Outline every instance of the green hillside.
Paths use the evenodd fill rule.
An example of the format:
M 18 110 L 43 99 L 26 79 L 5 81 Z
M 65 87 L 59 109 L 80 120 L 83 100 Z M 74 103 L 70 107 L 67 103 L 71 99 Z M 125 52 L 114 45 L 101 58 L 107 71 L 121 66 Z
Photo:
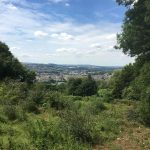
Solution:
M 120 70 L 113 72 L 113 76 L 109 79 L 105 80 L 96 81 L 89 75 L 88 77 L 75 79 L 71 78 L 66 82 L 61 84 L 36 82 L 35 77 L 35 73 L 29 70 L 16 59 L 10 51 L 8 46 L 2 42 L 0 42 L 0 150 L 102 150 L 150 150 L 150 64 L 150 0 L 139 0 L 135 4 L 133 0 L 128 1 L 124 0 L 117 0 L 118 4 L 126 7 L 126 13 L 123 25 L 122 26 L 122 33 L 118 34 L 116 48 L 121 49 L 124 53 L 136 58 L 134 63 L 127 65 Z

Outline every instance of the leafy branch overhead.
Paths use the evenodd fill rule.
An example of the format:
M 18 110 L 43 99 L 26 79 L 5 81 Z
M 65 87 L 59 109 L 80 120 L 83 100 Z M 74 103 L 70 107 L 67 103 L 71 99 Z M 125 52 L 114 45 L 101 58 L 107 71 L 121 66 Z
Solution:
M 127 5 L 125 6 L 130 5 L 134 2 L 134 5 L 131 7 L 126 11 L 126 15 L 124 21 L 124 23 L 122 27 L 122 33 L 120 34 L 118 34 L 117 38 L 118 42 L 117 43 L 116 48 L 121 49 L 122 49 L 124 53 L 130 55 L 131 57 L 138 56 L 145 54 L 148 54 L 150 51 L 150 10 L 150 1 L 148 0 L 142 0 L 136 1 L 136 2 L 132 0 L 130 1 L 117 0 L 118 3 L 120 4 Z

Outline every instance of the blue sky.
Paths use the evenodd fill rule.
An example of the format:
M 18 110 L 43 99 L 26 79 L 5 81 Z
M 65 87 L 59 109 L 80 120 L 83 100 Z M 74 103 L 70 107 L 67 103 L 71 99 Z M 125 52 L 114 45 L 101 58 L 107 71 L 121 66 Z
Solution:
M 105 66 L 114 66 L 118 65 L 121 66 L 133 62 L 133 59 L 123 54 L 120 50 L 116 50 L 113 48 L 116 43 L 116 34 L 121 32 L 121 27 L 125 10 L 126 9 L 116 4 L 115 0 L 0 0 L 0 40 L 8 44 L 12 53 L 22 62 L 47 63 L 70 64 L 89 64 Z

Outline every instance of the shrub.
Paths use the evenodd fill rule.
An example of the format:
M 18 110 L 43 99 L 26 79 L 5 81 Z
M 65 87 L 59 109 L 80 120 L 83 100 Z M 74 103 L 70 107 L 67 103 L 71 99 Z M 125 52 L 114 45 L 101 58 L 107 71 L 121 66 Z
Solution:
M 5 116 L 9 119 L 7 120 L 14 121 L 15 120 L 22 121 L 26 120 L 26 114 L 25 113 L 20 107 L 12 106 L 7 105 L 7 106 L 4 107 L 4 112 Z
M 103 102 L 100 100 L 92 100 L 94 101 L 89 101 L 84 104 L 81 108 L 81 112 L 87 115 L 96 115 L 103 111 L 107 109 Z
M 146 125 L 150 126 L 150 87 L 148 87 L 146 91 L 146 93 L 145 91 L 142 95 L 142 100 L 140 108 L 141 116 L 143 120 Z
M 24 110 L 30 113 L 32 113 L 39 114 L 40 112 L 35 102 L 29 100 L 29 101 L 26 102 L 23 106 Z
M 16 120 L 18 116 L 17 117 L 17 112 L 15 107 L 13 106 L 5 106 L 4 109 L 4 113 L 10 121 L 12 121 Z
M 27 126 L 27 130 L 29 134 L 30 138 L 30 145 L 31 145 L 35 148 L 33 149 L 44 150 L 63 150 L 61 149 L 68 150 L 87 150 L 89 149 L 88 146 L 83 146 L 79 143 L 73 139 L 73 137 L 66 132 L 65 133 L 64 126 L 62 126 L 62 123 L 52 120 L 49 122 L 42 120 L 37 120 L 35 121 L 29 122 Z
M 112 93 L 114 98 L 121 98 L 123 90 L 124 90 L 124 88 L 128 87 L 135 78 L 134 67 L 132 64 L 130 64 L 126 66 L 120 71 L 116 72 L 115 73 L 112 78 L 110 83 L 112 88 Z
M 62 110 L 66 108 L 70 108 L 73 102 L 71 98 L 70 100 L 70 97 L 67 97 L 62 95 L 58 92 L 51 92 L 47 94 L 46 97 L 46 101 L 50 107 L 51 107 L 57 110 Z
M 65 112 L 61 115 L 64 120 L 63 126 L 64 124 L 65 128 L 63 129 L 68 130 L 65 132 L 69 132 L 72 136 L 73 135 L 74 138 L 80 142 L 91 144 L 94 144 L 99 143 L 100 139 L 100 137 L 98 133 L 95 129 L 94 127 L 94 123 L 90 116 L 88 114 L 88 118 L 85 114 L 82 114 L 76 111 L 69 111 Z
M 115 139 L 118 135 L 120 133 L 121 129 L 119 125 L 119 121 L 115 118 L 114 118 L 107 116 L 106 119 L 105 117 L 101 123 L 98 123 L 101 125 L 99 125 L 100 127 L 102 139 L 105 140 L 103 141 Z
M 95 107 L 96 110 L 100 112 L 106 110 L 107 109 L 103 102 L 102 103 L 99 99 L 99 101 L 97 101 L 94 103 Z
M 32 91 L 31 89 L 28 96 L 30 99 L 30 101 L 32 101 L 38 105 L 42 105 L 44 101 L 44 99 L 46 92 L 45 85 L 43 84 L 38 83 L 36 84 L 32 87 Z
M 107 102 L 111 102 L 113 99 L 112 95 L 112 91 L 109 89 L 100 89 L 99 92 L 99 96 L 103 101 Z

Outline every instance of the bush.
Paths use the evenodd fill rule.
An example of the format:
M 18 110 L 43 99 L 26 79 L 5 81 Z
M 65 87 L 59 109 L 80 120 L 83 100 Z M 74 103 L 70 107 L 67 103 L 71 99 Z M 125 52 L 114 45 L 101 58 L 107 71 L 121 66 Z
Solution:
M 130 64 L 126 66 L 120 71 L 115 72 L 115 73 L 112 78 L 110 82 L 112 89 L 112 94 L 114 98 L 122 98 L 121 95 L 122 97 L 122 93 L 125 88 L 128 87 L 135 78 L 134 67 L 132 64 Z
M 58 92 L 51 92 L 47 94 L 46 97 L 46 102 L 50 107 L 55 109 L 58 110 L 62 110 L 66 108 L 70 108 L 71 107 L 73 102 L 72 97 L 70 100 L 70 97 L 63 96 L 63 95 Z
M 38 105 L 42 105 L 44 101 L 43 102 L 46 92 L 47 92 L 45 88 L 45 85 L 43 84 L 38 83 L 36 84 L 32 87 L 32 91 L 31 89 L 28 96 L 30 99 L 30 101 L 32 101 Z
M 61 122 L 52 120 L 49 122 L 42 120 L 37 120 L 35 121 L 29 122 L 27 126 L 27 130 L 30 136 L 30 145 L 31 145 L 35 148 L 33 149 L 44 150 L 63 150 L 61 149 L 68 150 L 87 150 L 89 149 L 88 146 L 83 146 L 79 143 L 74 140 L 76 139 L 72 139 L 74 138 L 66 132 L 65 133 L 64 127 Z M 65 127 L 66 129 L 66 126 Z
M 111 102 L 113 99 L 112 95 L 112 91 L 109 89 L 100 89 L 99 92 L 99 96 L 103 101 L 107 102 Z
M 95 130 L 94 125 L 94 120 L 92 120 L 92 119 L 89 115 L 88 113 L 88 118 L 86 114 L 82 114 L 76 111 L 66 111 L 68 112 L 64 112 L 61 116 L 64 120 L 64 123 L 63 123 L 65 127 L 64 129 L 68 131 L 65 132 L 69 132 L 74 138 L 80 142 L 91 144 L 96 144 L 100 142 L 100 137 L 97 131 Z
M 94 100 L 86 102 L 85 102 L 83 106 L 82 106 L 80 111 L 84 114 L 87 115 L 96 115 L 103 111 L 107 109 L 103 102 L 100 100 Z
M 122 97 L 123 98 L 130 100 L 137 100 L 137 95 L 134 88 L 132 87 L 134 86 L 130 86 L 128 87 L 127 87 L 123 90 Z
M 145 91 L 142 95 L 142 100 L 140 108 L 141 116 L 143 120 L 146 125 L 150 126 L 150 87 L 148 87 L 146 91 L 146 93 Z
M 23 106 L 23 109 L 28 112 L 31 113 L 39 114 L 40 112 L 38 108 L 36 103 L 31 101 L 27 101 Z
M 5 106 L 4 109 L 4 113 L 10 121 L 13 121 L 17 119 L 18 118 L 17 114 L 18 115 L 15 107 L 13 106 Z
M 4 112 L 5 116 L 9 119 L 7 120 L 14 121 L 15 120 L 22 121 L 26 120 L 26 115 L 24 111 L 20 108 L 15 106 L 5 106 L 4 108 Z

